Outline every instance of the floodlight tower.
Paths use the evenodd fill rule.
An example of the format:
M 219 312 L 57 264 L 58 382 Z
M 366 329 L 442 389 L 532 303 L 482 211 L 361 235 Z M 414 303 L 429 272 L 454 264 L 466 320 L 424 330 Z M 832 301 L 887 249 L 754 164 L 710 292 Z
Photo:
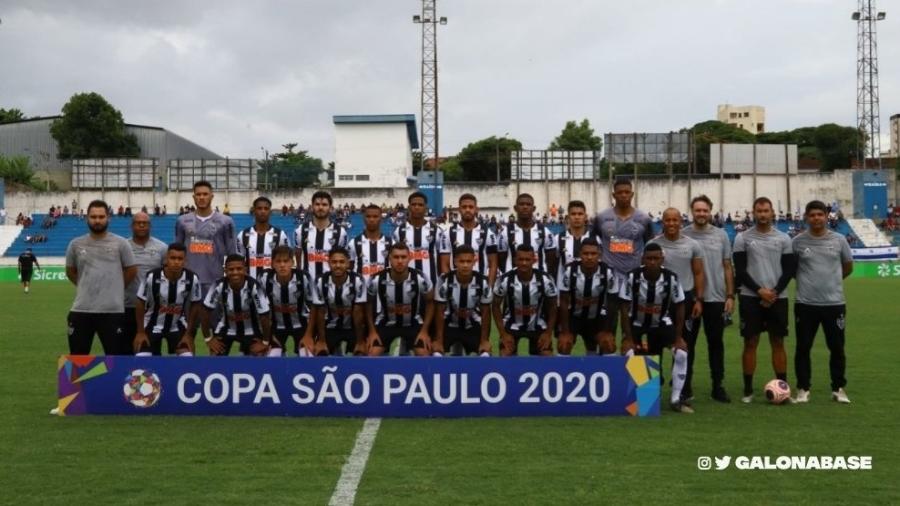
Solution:
M 867 158 L 873 158 L 878 160 L 878 168 L 881 169 L 880 135 L 880 124 L 876 27 L 876 22 L 886 19 L 886 12 L 877 12 L 875 5 L 875 0 L 858 0 L 859 10 L 853 13 L 851 17 L 857 22 L 858 31 L 857 66 L 857 128 L 868 137 L 866 146 L 858 152 L 862 168 L 865 168 L 865 162 Z
M 422 156 L 420 169 L 424 170 L 427 159 L 431 157 L 435 160 L 435 170 L 439 170 L 439 127 L 438 104 L 438 70 L 437 47 L 437 26 L 447 24 L 447 17 L 437 17 L 436 10 L 436 0 L 422 0 L 422 14 L 413 16 L 413 22 L 421 25 L 421 43 L 422 49 L 421 72 L 421 138 L 420 147 Z

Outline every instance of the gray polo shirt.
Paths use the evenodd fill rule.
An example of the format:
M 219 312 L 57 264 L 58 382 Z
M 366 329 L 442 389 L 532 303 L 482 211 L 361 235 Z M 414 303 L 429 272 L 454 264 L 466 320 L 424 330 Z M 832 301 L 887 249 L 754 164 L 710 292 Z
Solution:
M 602 257 L 603 261 L 612 268 L 621 281 L 629 271 L 639 267 L 645 243 L 653 237 L 652 222 L 648 215 L 643 211 L 635 209 L 630 217 L 621 220 L 615 213 L 614 208 L 609 208 L 596 215 L 593 227 L 594 232 L 601 238 Z
M 731 262 L 732 255 L 731 246 L 727 233 L 723 229 L 710 225 L 700 229 L 690 225 L 682 230 L 682 234 L 693 239 L 699 243 L 703 252 L 705 280 L 704 291 L 704 301 L 725 303 L 726 295 L 725 273 L 723 261 Z
M 66 267 L 77 267 L 77 281 L 76 296 L 70 311 L 89 313 L 124 313 L 124 284 L 123 269 L 135 265 L 135 258 L 127 240 L 120 236 L 108 232 L 103 238 L 94 239 L 88 234 L 75 238 L 69 243 L 66 254 Z
M 852 252 L 845 237 L 831 230 L 827 230 L 823 237 L 812 236 L 808 231 L 798 235 L 792 240 L 793 250 L 797 258 L 798 266 L 796 277 L 796 302 L 806 304 L 819 306 L 840 305 L 845 304 L 843 289 L 842 264 L 852 261 Z
M 136 305 L 136 294 L 142 281 L 150 270 L 163 266 L 165 260 L 167 249 L 167 245 L 162 241 L 151 236 L 145 245 L 140 245 L 134 242 L 133 238 L 128 240 L 129 246 L 131 247 L 138 270 L 137 276 L 125 290 L 125 308 L 134 308 Z
M 760 287 L 769 288 L 774 288 L 782 274 L 781 261 L 781 256 L 785 254 L 792 254 L 792 245 L 790 237 L 785 233 L 778 230 L 773 226 L 768 233 L 762 233 L 754 226 L 736 236 L 733 248 L 734 253 L 747 252 L 747 272 L 750 276 Z M 740 289 L 740 294 L 754 297 L 759 297 L 756 292 L 742 285 Z M 778 298 L 787 298 L 787 288 L 778 294 Z
M 202 286 L 207 287 L 223 276 L 224 270 L 224 258 L 228 255 L 236 252 L 235 230 L 232 218 L 216 211 L 206 219 L 201 219 L 193 212 L 177 217 L 175 233 L 175 241 L 184 244 L 187 249 L 186 260 L 186 267 L 198 275 Z
M 660 245 L 664 252 L 664 258 L 663 265 L 677 275 L 680 283 L 684 291 L 690 291 L 694 289 L 695 285 L 692 264 L 693 259 L 698 258 L 703 259 L 703 252 L 700 244 L 696 241 L 684 235 L 680 235 L 678 239 L 674 241 L 670 240 L 662 234 L 649 241 Z

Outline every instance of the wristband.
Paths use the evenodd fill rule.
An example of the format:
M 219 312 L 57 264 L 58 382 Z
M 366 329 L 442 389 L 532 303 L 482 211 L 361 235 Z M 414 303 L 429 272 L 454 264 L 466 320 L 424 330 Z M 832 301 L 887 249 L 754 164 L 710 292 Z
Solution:
M 214 336 L 204 336 L 204 338 L 203 338 L 205 343 L 209 343 L 213 338 L 214 340 Z

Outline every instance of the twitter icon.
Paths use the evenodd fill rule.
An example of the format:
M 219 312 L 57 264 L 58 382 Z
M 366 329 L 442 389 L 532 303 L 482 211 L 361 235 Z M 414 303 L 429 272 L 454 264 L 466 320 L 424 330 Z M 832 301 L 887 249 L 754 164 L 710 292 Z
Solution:
M 727 469 L 731 461 L 731 456 L 724 456 L 722 457 L 714 457 L 717 472 L 719 471 Z

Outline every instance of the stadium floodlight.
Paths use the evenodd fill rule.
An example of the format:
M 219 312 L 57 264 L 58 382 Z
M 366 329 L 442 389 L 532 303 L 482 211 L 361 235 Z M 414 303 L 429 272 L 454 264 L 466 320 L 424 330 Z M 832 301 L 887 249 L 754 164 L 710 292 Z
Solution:
M 439 21 L 441 25 L 446 25 L 447 23 L 447 17 L 441 17 Z M 884 19 L 880 17 L 879 19 Z M 879 14 L 882 15 L 883 13 Z
M 851 16 L 851 19 L 855 21 L 858 21 L 860 18 L 860 13 L 858 12 L 853 12 Z
M 421 22 L 421 17 L 418 15 L 413 15 L 412 19 L 414 23 L 418 23 Z
M 876 19 L 880 21 L 880 20 L 884 20 L 886 17 L 886 13 L 884 12 L 879 12 Z

